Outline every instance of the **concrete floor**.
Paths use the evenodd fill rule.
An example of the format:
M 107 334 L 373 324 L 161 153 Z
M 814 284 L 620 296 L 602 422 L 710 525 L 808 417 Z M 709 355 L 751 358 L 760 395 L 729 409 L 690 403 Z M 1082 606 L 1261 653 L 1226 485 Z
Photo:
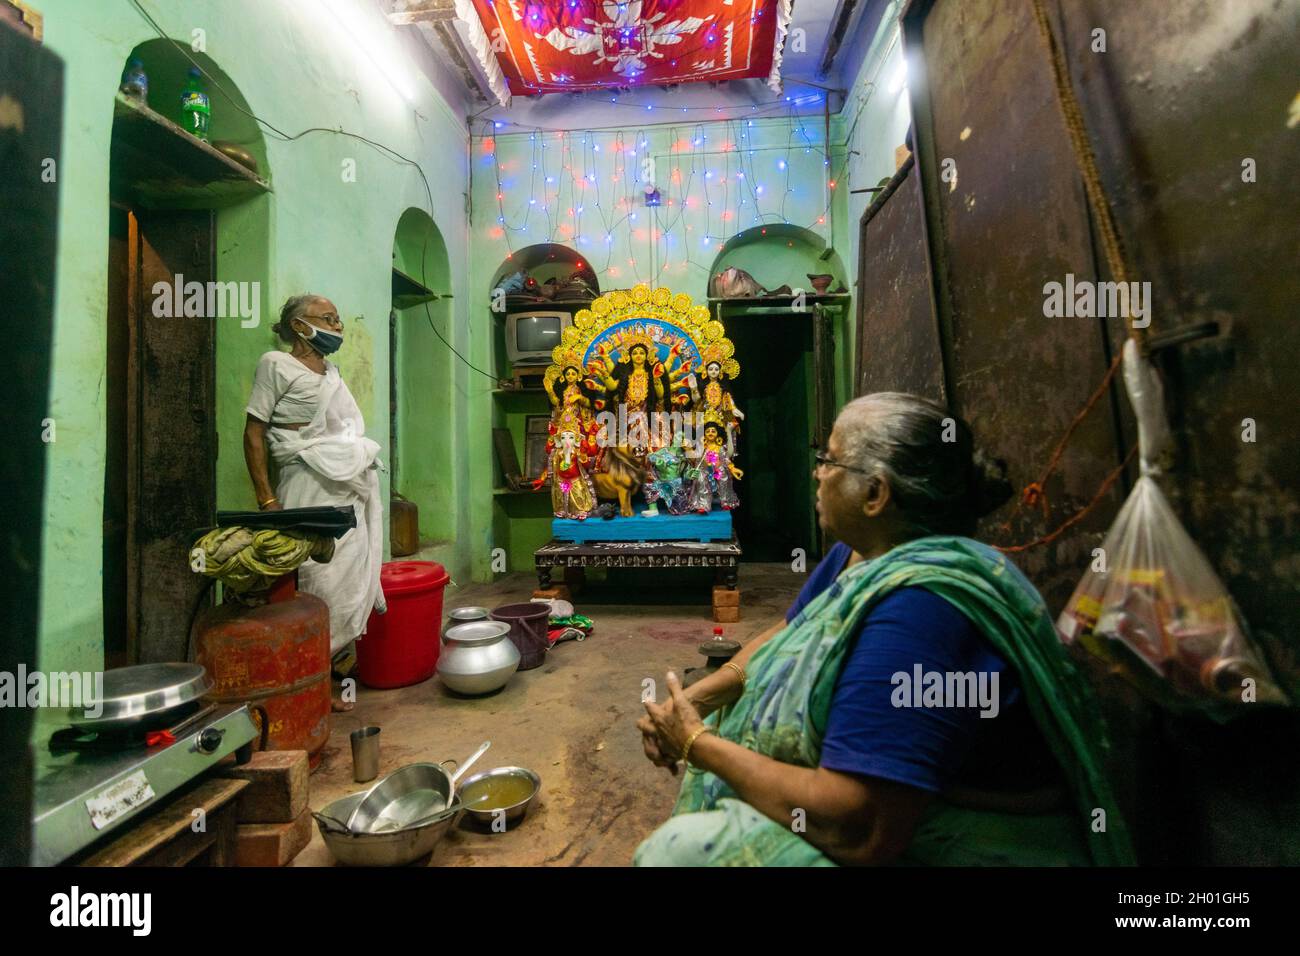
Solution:
M 540 797 L 523 821 L 501 834 L 482 831 L 465 822 L 447 835 L 423 865 L 447 866 L 628 865 L 636 845 L 669 815 L 679 781 L 645 759 L 634 723 L 645 712 L 640 702 L 642 679 L 655 678 L 663 700 L 663 673 L 703 664 L 695 646 L 713 635 L 708 586 L 679 591 L 687 604 L 629 605 L 636 595 L 632 588 L 594 582 L 573 600 L 577 610 L 595 619 L 595 630 L 585 642 L 568 641 L 553 648 L 543 666 L 517 673 L 503 690 L 483 698 L 458 697 L 445 690 L 436 676 L 419 685 L 387 691 L 360 687 L 354 711 L 335 715 L 320 767 L 312 776 L 310 805 L 315 809 L 368 785 L 353 783 L 349 733 L 369 723 L 381 726 L 381 775 L 413 761 L 463 760 L 486 738 L 493 743 L 473 771 L 512 764 L 532 768 L 543 779 Z M 781 617 L 806 577 L 785 565 L 755 564 L 741 566 L 742 621 L 724 626 L 725 635 L 743 643 Z M 536 577 L 518 572 L 489 585 L 474 585 L 447 594 L 445 609 L 465 605 L 497 606 L 530 598 Z M 333 865 L 332 857 L 314 828 L 312 841 L 292 865 Z M 659 589 L 645 600 L 673 600 L 674 592 Z

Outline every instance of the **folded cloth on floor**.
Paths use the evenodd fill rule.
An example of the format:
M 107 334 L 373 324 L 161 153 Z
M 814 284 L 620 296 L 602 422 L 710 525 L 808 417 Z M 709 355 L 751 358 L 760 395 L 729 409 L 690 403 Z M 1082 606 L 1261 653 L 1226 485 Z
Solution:
M 580 629 L 588 633 L 594 628 L 594 621 L 587 616 L 576 613 L 566 617 L 559 617 L 553 616 L 549 618 L 549 623 L 551 627 L 570 627 Z
M 580 642 L 585 640 L 588 635 L 587 631 L 574 627 L 553 627 L 548 630 L 548 643 L 553 646 L 558 643 L 569 640 L 576 640 Z

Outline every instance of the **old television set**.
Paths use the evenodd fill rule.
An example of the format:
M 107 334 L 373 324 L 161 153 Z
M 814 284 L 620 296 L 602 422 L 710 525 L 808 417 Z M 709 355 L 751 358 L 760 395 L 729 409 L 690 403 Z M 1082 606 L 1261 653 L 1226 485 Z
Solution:
M 563 331 L 574 322 L 569 311 L 553 310 L 535 310 L 508 314 L 505 326 L 505 341 L 508 362 L 512 368 L 544 367 L 552 363 L 552 349 L 560 344 Z

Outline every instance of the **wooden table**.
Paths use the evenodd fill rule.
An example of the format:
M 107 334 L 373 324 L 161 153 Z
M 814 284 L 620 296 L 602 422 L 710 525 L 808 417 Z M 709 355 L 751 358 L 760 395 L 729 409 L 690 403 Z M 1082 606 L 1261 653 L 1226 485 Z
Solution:
M 737 587 L 739 558 L 743 552 L 734 536 L 728 541 L 590 541 L 579 543 L 553 540 L 535 551 L 534 558 L 539 584 L 535 597 L 569 597 L 552 584 L 551 575 L 554 568 L 565 568 L 565 583 L 585 577 L 585 569 L 589 567 L 624 568 L 713 568 L 715 573 L 714 604 L 714 620 L 734 620 L 738 618 L 738 595 L 734 593 Z M 724 607 L 736 610 L 719 616 L 718 610 Z
M 81 866 L 110 867 L 133 866 L 233 866 L 235 857 L 237 797 L 250 781 L 220 777 L 209 777 L 190 787 L 179 791 L 165 804 L 146 817 L 133 822 L 119 838 L 75 863 Z M 203 811 L 204 824 L 201 833 L 194 830 L 196 808 Z

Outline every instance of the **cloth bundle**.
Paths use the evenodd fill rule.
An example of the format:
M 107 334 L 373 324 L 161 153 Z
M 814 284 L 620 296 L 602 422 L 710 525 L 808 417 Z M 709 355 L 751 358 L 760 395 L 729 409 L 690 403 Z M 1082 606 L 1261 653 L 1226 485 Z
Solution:
M 274 530 L 252 531 L 242 526 L 215 529 L 198 540 L 191 552 L 191 566 L 199 573 L 222 582 L 228 592 L 239 598 L 251 592 L 264 591 L 278 578 L 295 570 L 309 558 L 326 564 L 333 556 L 335 543 L 332 537 L 309 534 L 295 534 Z

